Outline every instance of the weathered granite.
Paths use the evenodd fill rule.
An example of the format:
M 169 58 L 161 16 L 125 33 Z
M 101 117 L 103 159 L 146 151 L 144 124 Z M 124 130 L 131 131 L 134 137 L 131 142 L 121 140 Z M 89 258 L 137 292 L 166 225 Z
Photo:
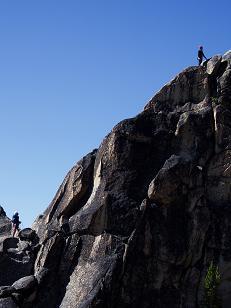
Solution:
M 218 266 L 221 276 L 219 291 L 224 308 L 230 307 L 231 300 L 230 289 L 231 271 L 231 190 L 230 186 L 231 174 L 231 124 L 231 82 L 230 51 L 223 56 L 216 56 L 199 67 L 191 67 L 185 70 L 159 91 L 136 117 L 122 121 L 107 135 L 98 149 L 88 154 L 75 165 L 66 176 L 51 204 L 35 222 L 33 228 L 39 236 L 39 244 L 28 243 L 36 248 L 33 261 L 32 279 L 37 281 L 28 294 L 17 300 L 21 306 L 31 305 L 36 308 L 51 307 L 74 308 L 101 307 L 120 308 L 136 307 L 153 308 L 196 308 L 202 304 L 204 293 L 204 279 L 209 265 L 212 261 Z M 15 255 L 16 251 L 8 249 L 18 249 L 21 253 L 28 248 L 22 243 L 16 247 L 8 247 L 7 252 Z

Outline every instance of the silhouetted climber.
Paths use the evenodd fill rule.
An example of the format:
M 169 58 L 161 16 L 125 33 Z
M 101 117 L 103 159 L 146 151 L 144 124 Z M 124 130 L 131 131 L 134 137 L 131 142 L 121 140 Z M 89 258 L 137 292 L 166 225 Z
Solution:
M 207 61 L 206 55 L 205 57 L 203 50 L 203 46 L 200 46 L 198 52 L 198 58 L 197 58 L 199 62 L 198 65 L 200 66 L 203 60 L 204 57 Z
M 17 211 L 16 211 L 13 216 L 12 218 L 13 232 L 13 238 L 15 235 L 16 231 L 19 231 L 19 226 L 21 222 L 19 220 L 19 215 Z

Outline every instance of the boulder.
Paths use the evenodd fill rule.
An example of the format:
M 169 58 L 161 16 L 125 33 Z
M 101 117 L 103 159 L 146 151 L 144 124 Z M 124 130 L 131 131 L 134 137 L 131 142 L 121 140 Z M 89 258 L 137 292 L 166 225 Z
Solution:
M 0 298 L 3 298 L 11 296 L 11 294 L 15 292 L 15 288 L 11 286 L 1 286 L 0 289 Z
M 13 238 L 13 237 L 11 238 L 7 238 L 4 240 L 2 245 L 4 253 L 5 251 L 6 253 L 8 249 L 13 248 L 17 248 L 18 242 L 19 242 L 18 238 Z
M 8 238 L 6 237 L 2 242 L 0 249 L 1 254 L 0 257 L 0 268 L 1 272 L 7 271 L 7 275 L 0 275 L 0 285 L 11 285 L 14 281 L 23 277 L 31 274 L 33 268 L 35 255 L 32 251 L 32 247 L 29 243 L 25 241 L 21 241 L 17 238 L 10 237 Z
M 210 75 L 216 74 L 220 66 L 221 60 L 222 60 L 222 56 L 218 55 L 217 55 L 213 57 L 207 62 L 206 68 L 206 72 Z
M 0 301 L 0 308 L 19 308 L 15 303 L 11 297 L 7 297 L 9 298 L 1 298 Z
M 36 288 L 37 286 L 37 282 L 36 278 L 32 275 L 28 276 L 26 276 L 14 282 L 12 286 L 18 294 L 19 293 L 23 293 L 29 291 L 27 290 L 32 290 Z
M 231 50 L 230 50 L 226 52 L 222 57 L 222 61 L 231 61 Z
M 18 236 L 20 239 L 20 240 L 24 241 L 22 240 L 27 241 L 33 241 L 35 239 L 36 235 L 36 234 L 35 230 L 33 230 L 30 228 L 26 228 L 21 230 L 20 231 L 18 235 Z

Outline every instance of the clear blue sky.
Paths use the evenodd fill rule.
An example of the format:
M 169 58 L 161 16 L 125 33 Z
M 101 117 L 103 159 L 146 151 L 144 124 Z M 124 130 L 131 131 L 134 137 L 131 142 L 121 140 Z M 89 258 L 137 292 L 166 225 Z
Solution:
M 185 67 L 196 64 L 197 45 L 204 44 L 205 54 L 209 57 L 215 54 L 222 53 L 231 48 L 230 33 L 230 21 L 231 1 L 199 1 L 109 0 L 0 0 L 0 162 L 0 202 L 10 217 L 15 209 L 20 212 L 24 227 L 31 225 L 36 216 L 44 211 L 52 199 L 68 170 L 84 155 L 99 145 L 103 138 L 120 120 L 134 116 L 141 111 L 148 100 L 161 87 Z

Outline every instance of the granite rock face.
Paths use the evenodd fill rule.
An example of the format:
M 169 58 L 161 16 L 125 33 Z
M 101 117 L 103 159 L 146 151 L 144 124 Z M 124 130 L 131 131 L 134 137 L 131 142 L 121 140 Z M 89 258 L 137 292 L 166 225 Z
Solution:
M 16 283 L 8 283 L 8 289 L 3 289 L 4 300 L 12 300 L 21 307 L 55 307 L 85 308 L 89 307 L 122 308 L 133 307 L 156 308 L 201 307 L 204 294 L 204 278 L 211 262 L 218 265 L 221 276 L 221 281 L 218 292 L 224 307 L 230 307 L 231 301 L 230 291 L 231 287 L 231 159 L 231 51 L 222 56 L 215 56 L 200 67 L 190 67 L 181 73 L 155 95 L 137 117 L 120 122 L 103 141 L 99 148 L 88 154 L 75 165 L 67 175 L 53 200 L 43 215 L 39 216 L 33 225 L 40 242 L 32 245 L 34 254 L 32 271 Z M 17 285 L 23 286 L 15 291 Z M 29 236 L 27 231 L 24 236 Z

